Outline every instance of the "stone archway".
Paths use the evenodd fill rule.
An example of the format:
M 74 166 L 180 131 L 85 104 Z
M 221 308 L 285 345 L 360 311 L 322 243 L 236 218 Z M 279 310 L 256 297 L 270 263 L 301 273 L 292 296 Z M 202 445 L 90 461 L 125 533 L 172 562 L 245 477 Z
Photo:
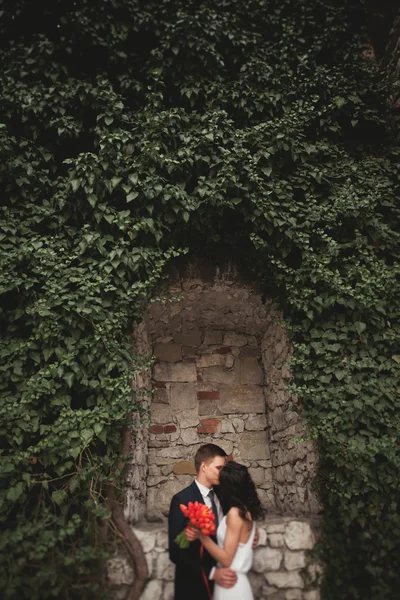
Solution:
M 290 352 L 289 342 L 271 301 L 263 303 L 260 295 L 233 268 L 204 277 L 195 266 L 189 265 L 166 284 L 161 294 L 151 302 L 135 335 L 136 349 L 144 355 L 155 355 L 155 364 L 138 376 L 134 384 L 150 414 L 149 426 L 136 430 L 133 445 L 133 458 L 127 477 L 125 514 L 143 543 L 152 580 L 142 598 L 154 600 L 172 597 L 173 568 L 166 552 L 166 520 L 171 496 L 190 483 L 194 475 L 193 456 L 200 445 L 211 441 L 220 445 L 237 460 L 248 466 L 269 516 L 261 529 L 260 547 L 255 554 L 254 570 L 251 575 L 253 587 L 259 598 L 275 593 L 284 598 L 315 598 L 314 592 L 305 593 L 299 571 L 305 564 L 305 550 L 313 547 L 314 535 L 311 528 L 320 509 L 318 501 L 311 488 L 316 459 L 313 442 L 305 440 L 305 424 L 300 412 L 292 409 L 297 400 L 284 389 L 290 373 L 287 363 Z

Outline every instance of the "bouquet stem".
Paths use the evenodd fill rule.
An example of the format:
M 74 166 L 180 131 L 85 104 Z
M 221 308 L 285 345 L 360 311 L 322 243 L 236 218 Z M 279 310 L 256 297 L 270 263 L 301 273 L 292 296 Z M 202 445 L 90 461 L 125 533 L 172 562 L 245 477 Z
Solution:
M 175 541 L 181 549 L 186 549 L 190 546 L 190 542 L 186 536 L 185 532 L 185 528 L 175 539 Z

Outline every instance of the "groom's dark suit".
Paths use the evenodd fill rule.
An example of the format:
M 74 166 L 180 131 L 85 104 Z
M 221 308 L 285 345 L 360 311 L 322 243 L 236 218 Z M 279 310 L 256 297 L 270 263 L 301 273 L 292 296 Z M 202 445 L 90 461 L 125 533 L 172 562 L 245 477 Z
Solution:
M 196 540 L 190 544 L 189 548 L 185 549 L 180 549 L 174 541 L 175 537 L 186 527 L 188 520 L 183 514 L 179 507 L 182 504 L 187 505 L 190 501 L 193 502 L 197 501 L 204 504 L 203 498 L 198 487 L 194 480 L 191 485 L 175 495 L 172 499 L 169 514 L 169 554 L 171 561 L 175 563 L 176 567 L 175 582 L 175 600 L 208 600 L 209 596 L 203 578 L 201 569 L 202 565 L 207 579 L 208 579 L 211 569 L 216 565 L 216 560 L 204 549 L 202 561 L 200 558 L 200 541 Z M 208 580 L 212 594 L 214 581 Z

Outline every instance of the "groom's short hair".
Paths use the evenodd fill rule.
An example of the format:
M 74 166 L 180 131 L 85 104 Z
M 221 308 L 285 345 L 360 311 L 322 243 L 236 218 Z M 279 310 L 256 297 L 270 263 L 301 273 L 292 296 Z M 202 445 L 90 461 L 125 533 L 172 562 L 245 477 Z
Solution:
M 196 473 L 199 473 L 200 467 L 202 463 L 211 460 L 217 456 L 226 457 L 227 455 L 223 449 L 217 445 L 212 443 L 208 443 L 200 447 L 197 451 L 194 458 L 194 462 Z

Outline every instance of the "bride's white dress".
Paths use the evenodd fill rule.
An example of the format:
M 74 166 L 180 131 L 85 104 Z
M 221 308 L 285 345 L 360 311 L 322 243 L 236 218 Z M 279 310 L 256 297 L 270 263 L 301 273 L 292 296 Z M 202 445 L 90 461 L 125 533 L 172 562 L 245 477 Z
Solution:
M 230 568 L 234 570 L 237 574 L 238 578 L 235 586 L 229 589 L 223 588 L 215 584 L 213 598 L 213 600 L 253 600 L 253 594 L 247 577 L 247 573 L 250 569 L 252 565 L 253 555 L 253 551 L 252 546 L 255 533 L 255 523 L 253 522 L 252 530 L 248 540 L 245 544 L 240 542 Z M 217 541 L 219 546 L 223 548 L 227 528 L 225 515 L 219 524 L 217 532 Z

